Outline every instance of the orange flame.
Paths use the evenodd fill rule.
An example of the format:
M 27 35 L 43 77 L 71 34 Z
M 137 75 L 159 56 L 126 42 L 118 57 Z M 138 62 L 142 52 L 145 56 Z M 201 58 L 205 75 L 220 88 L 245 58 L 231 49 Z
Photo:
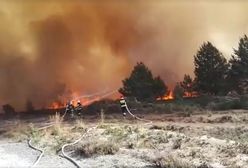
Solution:
M 171 91 L 169 91 L 169 94 L 163 97 L 163 100 L 170 100 L 174 99 L 173 92 Z
M 170 92 L 166 95 L 162 97 L 156 99 L 159 100 L 173 100 L 174 99 L 173 92 L 172 91 L 168 91 Z
M 51 109 L 58 109 L 65 108 L 66 106 L 66 102 L 55 101 L 53 102 L 46 108 Z M 95 97 L 93 98 L 83 98 L 79 99 L 79 100 L 83 106 L 86 106 L 91 104 L 96 101 L 99 101 L 100 99 L 100 97 Z M 78 99 L 77 101 L 72 101 L 73 105 L 74 106 L 78 105 L 77 104 Z
M 57 109 L 64 108 L 66 106 L 65 103 L 59 102 L 52 102 L 50 106 L 49 105 L 48 109 Z
M 192 92 L 184 92 L 184 96 L 182 97 L 186 98 L 190 98 L 197 97 L 200 95 L 196 92 L 194 91 Z

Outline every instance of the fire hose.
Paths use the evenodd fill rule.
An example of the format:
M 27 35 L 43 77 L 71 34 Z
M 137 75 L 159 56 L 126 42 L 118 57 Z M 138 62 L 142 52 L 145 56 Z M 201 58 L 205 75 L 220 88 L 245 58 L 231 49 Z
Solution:
M 126 107 L 126 111 L 134 118 L 138 120 L 148 122 L 145 124 L 152 124 L 152 121 L 151 120 L 143 119 L 139 117 L 138 117 L 131 112 L 127 105 L 124 107 Z
M 96 126 L 94 126 L 90 128 L 79 138 L 75 141 L 71 143 L 65 144 L 63 145 L 61 149 L 63 157 L 65 158 L 74 164 L 77 168 L 81 168 L 81 167 L 72 157 L 68 156 L 65 152 L 65 148 L 68 146 L 72 146 L 76 144 L 80 141 L 92 130 L 96 129 L 97 128 L 97 124 Z M 114 90 L 101 96 L 100 99 L 101 99 L 108 96 L 113 94 L 114 93 L 118 91 L 116 90 Z
M 77 97 L 72 99 L 72 101 L 78 99 L 82 98 L 86 98 L 87 96 L 87 98 L 92 97 L 99 95 L 103 95 L 98 98 L 96 99 L 101 99 L 108 96 L 113 94 L 113 93 L 117 92 L 117 88 L 116 90 L 111 90 L 113 91 L 106 92 L 106 88 L 104 91 L 97 92 L 93 94 L 85 95 Z M 64 118 L 67 112 L 67 111 L 66 109 L 62 117 L 63 118 Z M 96 101 L 94 100 L 92 101 L 90 101 L 90 103 L 94 101 Z
M 65 144 L 62 148 L 62 152 L 63 156 L 69 160 L 75 165 L 78 167 L 80 166 L 71 158 L 65 154 L 64 149 L 67 146 L 73 145 L 77 143 L 91 130 L 96 128 L 96 126 L 90 129 L 84 134 L 76 141 L 73 143 L 69 144 Z M 31 138 L 29 139 L 28 140 L 28 146 L 33 149 L 39 151 L 41 153 L 37 158 L 33 165 L 30 167 L 35 167 L 41 159 L 44 154 L 44 150 L 40 149 L 36 147 L 31 144 L 32 140 Z M 100 100 L 101 99 L 108 96 L 113 94 L 114 93 L 118 91 L 116 90 L 110 92 L 103 94 L 105 95 L 100 96 Z M 51 127 L 56 123 L 50 123 L 49 125 L 39 128 L 38 131 L 46 129 Z M 81 96 L 80 98 L 85 97 L 92 97 L 100 94 L 100 92 L 99 92 L 97 93 L 96 93 L 88 95 Z M 65 112 L 62 117 L 63 119 L 66 114 L 66 110 Z
M 72 158 L 65 153 L 65 148 L 68 146 L 72 146 L 76 144 L 80 141 L 92 130 L 96 129 L 97 127 L 98 126 L 94 126 L 90 128 L 81 136 L 75 141 L 71 143 L 65 144 L 63 145 L 61 149 L 63 157 L 65 158 L 74 164 L 76 167 L 81 168 L 79 164 Z M 44 154 L 44 150 L 38 148 L 33 146 L 31 143 L 31 139 L 29 139 L 28 142 L 29 147 L 42 153 L 38 156 L 38 157 L 35 162 L 31 167 L 35 167 L 41 159 Z M 147 124 L 151 124 L 153 122 L 150 120 L 143 119 L 139 117 L 138 117 L 131 112 L 127 105 L 126 104 L 126 109 L 129 114 L 134 118 L 138 120 L 148 122 Z M 99 97 L 98 99 L 101 99 L 108 96 L 113 94 L 113 93 L 117 92 L 117 90 L 113 90 L 113 91 L 107 93 Z M 40 128 L 37 130 L 41 130 L 46 129 L 53 126 L 55 124 L 53 123 L 52 123 L 48 125 Z M 92 95 L 96 95 L 97 94 L 92 94 L 90 95 L 88 95 L 88 97 L 92 97 Z M 64 118 L 66 111 L 62 117 Z
M 64 157 L 71 162 L 78 168 L 82 168 L 81 167 L 72 157 L 68 156 L 65 152 L 65 148 L 68 146 L 72 146 L 76 144 L 80 141 L 92 130 L 96 129 L 97 127 L 98 126 L 94 126 L 90 128 L 82 135 L 82 136 L 75 141 L 71 143 L 65 144 L 63 145 L 61 150 L 62 152 L 63 157 Z M 132 113 L 129 109 L 127 105 L 126 104 L 126 109 L 129 114 L 134 118 L 138 120 L 147 122 L 149 122 L 145 124 L 152 124 L 152 121 L 150 120 L 143 119 L 138 117 Z M 102 98 L 112 94 L 115 92 L 117 92 L 115 91 L 117 90 L 113 91 L 102 96 Z
M 34 147 L 31 143 L 31 139 L 29 139 L 28 142 L 28 146 L 33 149 L 38 151 L 42 153 L 38 156 L 38 157 L 35 162 L 31 167 L 35 167 L 38 163 L 44 154 L 44 150 Z
M 44 150 L 40 149 L 36 147 L 31 144 L 32 140 L 31 137 L 28 141 L 28 146 L 33 149 L 39 151 L 41 153 L 37 158 L 33 165 L 30 167 L 35 167 L 41 159 L 44 154 Z M 53 123 L 51 124 L 50 124 L 46 126 L 39 128 L 38 131 L 46 129 L 53 126 L 55 124 Z
M 77 168 L 81 168 L 81 166 L 71 157 L 65 153 L 65 148 L 68 146 L 72 146 L 76 144 L 80 141 L 92 130 L 96 129 L 98 127 L 96 126 L 89 128 L 82 136 L 75 141 L 71 143 L 65 144 L 63 145 L 61 149 L 63 157 L 65 158 L 74 164 Z

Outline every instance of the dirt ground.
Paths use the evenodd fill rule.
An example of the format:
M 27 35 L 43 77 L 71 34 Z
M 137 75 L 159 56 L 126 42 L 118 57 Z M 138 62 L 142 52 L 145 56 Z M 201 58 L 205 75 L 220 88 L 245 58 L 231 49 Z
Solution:
M 76 167 L 73 164 L 61 156 L 61 148 L 63 144 L 73 142 L 90 128 L 97 125 L 96 129 L 91 132 L 76 145 L 68 147 L 66 151 L 70 156 L 74 158 L 81 167 L 103 167 L 107 168 L 118 167 L 135 167 L 146 168 L 150 167 L 179 168 L 195 167 L 200 168 L 248 168 L 248 111 L 242 110 L 231 110 L 218 112 L 204 111 L 200 114 L 196 113 L 186 116 L 180 113 L 172 114 L 156 114 L 143 116 L 139 115 L 140 117 L 153 121 L 151 123 L 135 120 L 130 117 L 124 120 L 119 116 L 96 116 L 89 116 L 77 121 L 60 121 L 59 117 L 47 117 L 31 119 L 21 120 L 16 119 L 0 121 L 0 167 L 31 167 L 40 153 L 30 148 L 27 144 L 27 139 L 32 138 L 35 146 L 46 151 L 36 167 Z M 55 122 L 54 127 L 39 131 L 38 128 L 46 125 L 51 122 Z

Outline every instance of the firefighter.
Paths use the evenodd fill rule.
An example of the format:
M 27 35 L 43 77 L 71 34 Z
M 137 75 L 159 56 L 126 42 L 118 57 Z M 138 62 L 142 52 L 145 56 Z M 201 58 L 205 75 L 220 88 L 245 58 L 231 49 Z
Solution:
M 79 99 L 77 102 L 77 105 L 75 109 L 77 113 L 78 116 L 82 116 L 81 115 L 83 108 L 82 104 L 81 103 Z
M 127 105 L 125 100 L 123 96 L 121 96 L 120 101 L 120 105 L 124 119 L 126 117 Z
M 73 103 L 73 101 L 70 101 L 69 105 L 68 109 L 69 107 L 69 113 L 70 111 L 71 118 L 74 118 L 74 113 L 75 109 Z
M 65 113 L 71 112 L 70 111 L 70 101 L 68 101 L 66 105 L 66 108 Z

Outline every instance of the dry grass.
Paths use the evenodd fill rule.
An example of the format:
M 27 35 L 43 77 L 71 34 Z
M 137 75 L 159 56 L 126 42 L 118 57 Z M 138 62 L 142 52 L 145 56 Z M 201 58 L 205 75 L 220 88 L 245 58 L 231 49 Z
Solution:
M 87 127 L 82 119 L 77 119 L 74 126 L 72 127 L 72 131 L 75 132 L 82 132 L 86 131 L 86 129 Z
M 237 120 L 237 123 L 242 122 L 242 117 L 248 114 L 241 114 L 234 116 L 230 114 L 218 115 L 211 114 L 209 118 L 207 114 L 203 117 L 207 117 L 212 121 L 218 121 L 218 125 L 213 123 L 209 124 L 205 127 L 198 126 L 197 128 L 191 125 L 188 127 L 181 123 L 165 124 L 161 122 L 150 126 L 145 126 L 139 123 L 137 124 L 118 123 L 108 124 L 105 120 L 104 114 L 102 114 L 97 129 L 90 133 L 77 145 L 72 148 L 66 148 L 74 151 L 78 154 L 89 157 L 96 155 L 103 155 L 114 154 L 120 152 L 124 149 L 130 151 L 140 151 L 144 150 L 148 152 L 155 151 L 160 153 L 159 157 L 149 156 L 146 160 L 161 168 L 190 168 L 188 167 L 205 168 L 210 167 L 207 163 L 214 161 L 218 158 L 220 163 L 227 166 L 235 167 L 236 161 L 231 160 L 228 158 L 233 158 L 240 154 L 244 155 L 248 155 L 247 148 L 248 147 L 247 143 L 248 137 L 247 128 L 243 126 L 238 126 L 234 124 Z M 83 120 L 77 120 L 70 125 L 62 123 L 63 119 L 57 114 L 50 117 L 50 121 L 55 124 L 51 127 L 43 130 L 39 130 L 32 125 L 28 126 L 28 125 L 17 124 L 14 131 L 9 134 L 13 137 L 18 136 L 22 134 L 26 137 L 31 136 L 36 144 L 49 151 L 58 152 L 62 145 L 66 143 L 71 142 L 78 138 L 87 130 L 87 126 Z M 234 125 L 236 127 L 229 127 L 219 126 L 223 122 Z M 196 164 L 192 161 L 197 161 L 197 160 L 202 162 Z M 232 139 L 236 143 L 231 143 Z M 139 157 L 144 154 L 135 156 Z M 234 121 L 231 124 L 230 120 Z
M 34 132 L 32 124 L 30 125 L 24 124 L 18 121 L 16 121 L 14 125 L 10 127 L 4 132 L 3 137 L 11 139 L 15 141 L 20 142 L 26 140 L 30 135 L 31 132 L 32 134 L 33 130 Z
M 180 159 L 174 156 L 170 155 L 163 157 L 159 157 L 152 161 L 158 168 L 190 168 L 194 167 L 192 166 L 188 163 L 184 161 L 181 160 L 183 159 Z
M 78 145 L 77 146 L 75 150 L 76 150 L 76 154 L 77 153 L 84 156 L 85 157 L 90 157 L 94 155 L 112 155 L 119 151 L 119 146 L 115 143 L 112 142 L 108 140 L 91 140 L 87 140 L 82 143 Z
M 102 125 L 105 121 L 105 116 L 104 111 L 105 110 L 101 109 L 101 123 Z
M 73 126 L 68 126 L 64 125 L 63 121 L 63 117 L 56 113 L 56 114 L 49 117 L 49 119 L 50 123 L 54 123 L 49 127 L 44 127 L 41 129 L 37 127 L 36 127 L 32 124 L 24 124 L 20 122 L 18 122 L 13 126 L 5 132 L 3 136 L 7 138 L 18 141 L 22 141 L 26 140 L 30 138 L 32 139 L 32 142 L 35 146 L 43 148 L 51 152 L 58 152 L 62 146 L 63 145 L 76 139 L 79 137 L 85 132 L 86 128 L 87 128 L 82 120 L 77 120 Z
M 52 134 L 56 136 L 57 135 L 63 134 L 61 133 L 63 132 L 62 127 L 63 117 L 61 117 L 57 112 L 56 114 L 49 117 L 50 122 L 53 123 L 52 132 Z

